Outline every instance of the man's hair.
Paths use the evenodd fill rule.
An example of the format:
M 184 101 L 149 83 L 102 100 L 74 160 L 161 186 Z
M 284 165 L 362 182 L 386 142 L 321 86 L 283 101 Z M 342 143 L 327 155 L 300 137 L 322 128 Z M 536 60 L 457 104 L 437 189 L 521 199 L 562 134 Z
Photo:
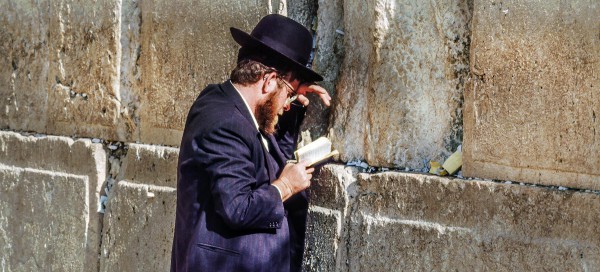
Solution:
M 290 65 L 278 57 L 248 48 L 242 47 L 238 54 L 238 61 L 237 65 L 231 73 L 230 78 L 233 83 L 244 85 L 252 84 L 258 82 L 265 73 L 277 72 L 278 75 L 288 79 L 289 81 L 293 81 L 297 76 L 292 70 Z
M 246 59 L 239 62 L 234 70 L 233 69 L 230 75 L 230 78 L 233 83 L 244 85 L 252 84 L 258 82 L 264 74 L 278 71 L 275 68 L 267 66 L 257 61 Z

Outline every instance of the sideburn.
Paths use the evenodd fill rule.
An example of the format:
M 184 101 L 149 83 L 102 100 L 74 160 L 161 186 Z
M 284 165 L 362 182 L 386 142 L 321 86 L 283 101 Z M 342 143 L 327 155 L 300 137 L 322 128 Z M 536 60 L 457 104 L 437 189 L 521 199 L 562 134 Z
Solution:
M 279 91 L 275 92 L 271 92 L 264 103 L 258 107 L 256 115 L 257 121 L 259 125 L 259 129 L 264 133 L 268 135 L 273 135 L 276 131 L 276 126 L 278 119 L 278 110 L 276 100 L 276 95 L 280 92 Z

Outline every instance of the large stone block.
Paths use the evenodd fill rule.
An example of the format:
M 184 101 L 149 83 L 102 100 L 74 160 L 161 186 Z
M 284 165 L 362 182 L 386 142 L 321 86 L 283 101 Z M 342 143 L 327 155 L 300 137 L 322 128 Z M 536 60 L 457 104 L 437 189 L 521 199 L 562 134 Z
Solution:
M 315 172 L 308 191 L 310 206 L 307 223 L 307 230 L 305 248 L 304 271 L 345 271 L 347 256 L 347 252 L 348 222 L 351 205 L 356 195 L 356 177 L 358 172 L 356 168 L 332 164 L 327 164 Z
M 464 82 L 468 76 L 468 54 L 470 38 L 471 3 L 464 1 L 370 0 L 366 1 L 344 1 L 343 10 L 345 56 L 338 81 L 330 134 L 334 145 L 341 153 L 342 160 L 365 159 L 370 165 L 418 168 L 422 168 L 424 159 L 441 160 L 452 152 L 461 141 L 462 133 L 461 125 L 462 119 L 461 107 Z
M 126 181 L 119 181 L 111 193 L 104 220 L 101 261 L 100 271 L 168 271 L 170 267 L 170 260 L 175 218 L 176 194 L 175 188 L 134 183 Z
M 15 2 L 1 1 L 0 6 L 0 57 L 0 128 L 10 128 L 15 130 L 38 131 L 45 131 L 46 123 L 47 95 L 49 87 L 48 82 L 49 54 L 53 53 L 49 51 L 48 24 L 49 20 L 48 3 L 24 1 Z
M 127 180 L 131 182 L 156 185 L 156 186 L 177 187 L 177 166 L 179 153 L 179 149 L 170 147 L 159 146 L 138 144 L 129 144 L 127 153 L 123 162 L 121 169 L 121 173 L 117 176 L 117 180 Z
M 285 1 L 269 1 L 265 0 L 255 1 L 193 1 L 189 0 L 167 1 L 139 1 L 138 6 L 141 18 L 139 29 L 139 48 L 130 50 L 139 50 L 136 69 L 140 69 L 140 84 L 132 90 L 139 98 L 140 138 L 142 142 L 179 146 L 183 129 L 189 108 L 202 89 L 209 83 L 219 83 L 227 79 L 235 65 L 238 46 L 231 37 L 229 30 L 230 25 L 250 32 L 255 25 L 264 15 L 283 12 Z M 134 42 L 135 37 L 131 36 L 130 41 Z
M 286 13 L 286 1 L 175 1 L 101 1 L 90 3 L 63 0 L 37 2 L 17 1 L 0 3 L 0 21 L 3 27 L 0 33 L 0 96 L 0 128 L 63 135 L 94 137 L 116 140 L 178 145 L 189 107 L 201 90 L 209 83 L 219 83 L 226 79 L 235 63 L 238 47 L 229 34 L 229 25 L 250 31 L 261 17 L 270 13 Z
M 340 211 L 332 210 L 316 206 L 312 206 L 309 211 L 307 222 L 307 234 L 305 244 L 305 257 L 303 267 L 304 271 L 339 271 L 339 268 L 345 267 L 345 261 L 338 257 L 346 248 L 345 243 L 342 239 L 342 230 L 344 218 Z
M 2 66 L 0 70 L 0 92 L 2 96 L 0 116 L 0 126 L 16 130 L 43 132 L 60 135 L 72 135 L 124 140 L 129 139 L 132 129 L 125 126 L 121 121 L 123 111 L 120 107 L 119 78 L 120 49 L 119 44 L 120 1 L 101 1 L 89 3 L 65 0 L 34 2 L 20 1 L 4 2 L 0 4 L 0 19 L 3 25 L 3 29 L 0 35 Z
M 357 169 L 353 167 L 348 167 L 336 164 L 327 164 L 321 168 L 317 168 L 308 191 L 310 198 L 310 205 L 343 211 L 349 208 L 350 198 L 354 197 L 356 193 L 356 177 L 358 173 Z
M 89 249 L 87 242 L 93 233 L 88 233 L 88 224 L 94 224 L 90 220 L 90 214 L 97 211 L 90 211 L 88 189 L 90 185 L 88 177 L 84 176 L 38 170 L 29 168 L 9 167 L 0 164 L 0 262 L 4 271 L 97 271 L 97 248 L 95 253 L 96 261 L 91 258 L 86 260 L 86 253 Z M 100 247 L 96 242 L 95 246 Z
M 469 181 L 406 173 L 384 173 L 373 175 L 359 174 L 357 199 L 352 212 L 349 251 L 350 269 L 383 271 L 412 270 L 485 270 L 500 271 L 557 269 L 582 271 L 600 265 L 600 239 L 599 230 L 595 223 L 600 219 L 596 211 L 600 208 L 600 195 L 575 191 L 562 191 L 545 188 L 480 181 Z
M 170 267 L 170 259 L 175 219 L 177 168 L 178 149 L 166 147 L 136 144 L 130 144 L 118 176 L 116 185 L 111 188 L 104 219 L 101 262 L 101 271 L 168 271 Z
M 60 239 L 69 239 L 59 242 L 60 246 L 46 247 L 47 252 L 34 255 L 45 258 L 45 264 L 39 258 L 40 266 L 46 264 L 50 267 L 72 267 L 79 271 L 97 271 L 100 239 L 99 197 L 102 185 L 106 178 L 106 153 L 101 144 L 93 144 L 90 140 L 82 139 L 76 141 L 69 138 L 52 136 L 42 137 L 25 136 L 10 132 L 0 132 L 0 165 L 5 169 L 0 185 L 8 191 L 0 195 L 0 200 L 8 204 L 6 208 L 2 205 L 3 213 L 9 221 L 11 236 L 19 234 L 32 234 L 30 238 L 16 239 L 5 245 L 17 249 L 31 247 L 27 239 L 34 238 L 51 243 L 55 238 L 46 238 L 41 234 L 57 234 Z M 29 259 L 28 251 L 15 250 L 5 255 L 7 259 L 16 260 Z M 65 257 L 62 251 L 64 245 L 66 251 L 77 249 L 76 255 Z M 32 229 L 17 229 L 12 225 L 19 225 L 32 223 Z M 21 210 L 26 206 L 42 211 L 37 219 L 38 213 L 30 210 Z M 34 244 L 37 250 L 41 249 L 42 244 Z M 74 231 L 72 237 L 66 233 L 70 230 Z M 13 197 L 13 193 L 21 194 L 18 198 Z M 79 234 L 79 228 L 83 228 L 83 235 Z M 72 229 L 63 226 L 73 224 Z M 79 260 L 84 260 L 82 264 L 78 264 Z M 30 268 L 29 264 L 22 268 Z M 41 189 L 43 193 L 34 190 Z M 36 229 L 42 229 L 39 233 Z
M 121 114 L 120 103 L 119 80 L 120 47 L 119 43 L 120 27 L 120 1 L 114 0 L 89 3 L 69 0 L 62 1 L 50 1 L 49 7 L 50 19 L 48 29 L 49 49 L 49 62 L 47 94 L 48 102 L 48 116 L 47 133 L 61 135 L 73 135 L 125 140 L 131 131 L 119 130 Z
M 513 0 L 500 2 L 476 0 L 473 18 L 473 39 L 471 55 L 472 88 L 465 93 L 464 152 L 464 176 L 524 181 L 533 183 L 583 188 L 600 189 L 600 143 L 599 139 L 600 123 L 597 117 L 600 111 L 600 33 L 600 5 L 595 1 L 551 1 L 537 2 Z
M 588 271 L 598 267 L 600 260 L 598 256 L 600 249 L 597 245 L 590 245 L 582 241 L 575 243 L 567 239 L 540 239 L 525 237 L 515 237 L 499 235 L 494 237 L 482 237 L 468 229 L 425 222 L 393 219 L 369 216 L 363 216 L 359 231 L 362 236 L 357 233 L 349 239 L 361 241 L 352 245 L 354 257 L 350 259 L 350 271 L 509 271 L 541 271 L 546 270 L 569 271 Z

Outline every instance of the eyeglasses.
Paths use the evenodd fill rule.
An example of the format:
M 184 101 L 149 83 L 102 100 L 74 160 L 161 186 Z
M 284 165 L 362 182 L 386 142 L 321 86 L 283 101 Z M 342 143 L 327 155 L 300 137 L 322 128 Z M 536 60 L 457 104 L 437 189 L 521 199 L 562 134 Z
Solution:
M 290 104 L 297 99 L 298 95 L 295 89 L 281 77 L 278 76 L 277 78 L 287 86 L 291 91 L 286 90 L 288 93 L 288 97 L 286 100 L 286 105 Z

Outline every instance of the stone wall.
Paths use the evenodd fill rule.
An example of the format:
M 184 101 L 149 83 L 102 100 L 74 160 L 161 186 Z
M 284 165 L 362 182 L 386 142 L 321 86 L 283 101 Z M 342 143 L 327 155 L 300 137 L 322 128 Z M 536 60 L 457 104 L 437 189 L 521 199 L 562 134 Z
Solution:
M 471 53 L 473 81 L 465 96 L 465 165 L 464 172 L 466 176 L 525 181 L 533 183 L 600 190 L 600 123 L 597 119 L 600 109 L 600 4 L 596 1 L 549 1 L 541 4 L 524 1 L 476 1 L 473 22 L 473 40 Z
M 324 76 L 323 84 L 334 98 L 331 110 L 314 100 L 303 127 L 304 140 L 327 134 L 341 154 L 340 161 L 360 160 L 378 168 L 408 169 L 414 172 L 365 173 L 365 169 L 330 163 L 317 171 L 312 182 L 304 271 L 500 270 L 545 270 L 594 271 L 600 266 L 599 218 L 596 211 L 600 208 L 600 168 L 597 114 L 600 66 L 600 5 L 592 1 L 510 1 L 472 0 L 448 1 L 382 0 L 138 1 L 134 0 L 93 2 L 0 0 L 0 265 L 3 271 L 168 271 L 175 211 L 178 147 L 188 107 L 206 84 L 226 80 L 235 59 L 236 45 L 229 35 L 229 25 L 249 31 L 262 16 L 271 13 L 287 14 L 316 32 L 313 68 Z M 418 173 L 431 160 L 443 162 L 462 142 L 464 150 L 463 175 L 473 178 L 441 177 Z
M 68 271 L 98 271 L 98 251 L 100 244 L 101 231 L 100 196 L 107 173 L 107 153 L 101 144 L 96 144 L 87 139 L 74 140 L 68 137 L 46 136 L 25 136 L 12 132 L 0 132 L 0 249 L 0 262 L 6 271 L 38 271 L 45 270 Z
M 311 203 L 305 270 L 310 271 L 540 271 L 551 269 L 562 271 L 584 271 L 597 270 L 600 265 L 600 243 L 597 224 L 600 219 L 595 211 L 600 207 L 600 194 L 575 191 L 562 191 L 525 185 L 445 178 L 419 174 L 391 172 L 372 174 L 357 173 L 355 169 L 338 165 L 327 165 L 321 171 L 310 189 Z
M 0 6 L 0 130 L 0 198 L 0 265 L 2 271 L 166 271 L 169 267 L 175 204 L 177 149 L 163 145 L 178 146 L 188 108 L 206 84 L 226 80 L 234 64 L 237 46 L 229 34 L 229 26 L 249 30 L 266 14 L 287 12 L 285 1 L 111 1 L 1 1 Z
M 460 143 L 462 135 L 461 123 L 462 119 L 461 107 L 464 84 L 468 76 L 468 57 L 470 38 L 469 23 L 471 19 L 472 1 L 368 0 L 370 1 L 342 1 L 336 8 L 343 10 L 343 25 L 345 56 L 341 64 L 330 131 L 334 144 L 340 151 L 342 160 L 361 159 L 372 165 L 415 169 L 424 167 L 423 160 L 442 160 L 454 151 Z
M 115 184 L 110 191 L 110 197 L 105 211 L 101 256 L 101 271 L 170 271 L 170 256 L 175 219 L 178 149 L 174 148 L 135 144 L 130 144 Z
M 0 35 L 0 94 L 3 98 L 0 102 L 0 128 L 13 130 L 83 137 L 93 137 L 111 140 L 169 145 L 179 145 L 188 108 L 202 89 L 209 83 L 225 81 L 234 65 L 237 47 L 229 33 L 229 26 L 250 30 L 263 15 L 279 11 L 285 7 L 285 2 L 277 1 L 146 1 L 99 1 L 94 3 L 66 1 L 40 1 L 34 4 L 27 1 L 0 1 L 2 31 Z

